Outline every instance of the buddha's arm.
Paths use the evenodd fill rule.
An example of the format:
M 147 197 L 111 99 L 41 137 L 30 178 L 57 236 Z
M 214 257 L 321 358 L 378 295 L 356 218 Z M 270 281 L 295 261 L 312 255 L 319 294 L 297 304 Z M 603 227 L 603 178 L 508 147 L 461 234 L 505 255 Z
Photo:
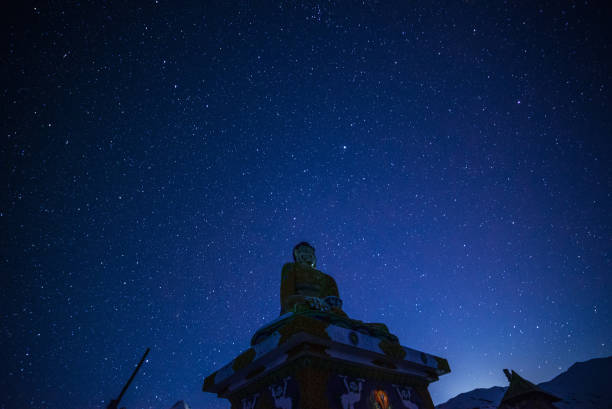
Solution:
M 336 297 L 340 299 L 339 291 L 335 280 L 331 276 L 327 276 L 328 279 L 326 285 L 325 293 L 324 297 L 331 296 Z M 346 313 L 342 309 L 342 303 L 341 300 L 339 305 L 333 305 L 330 312 L 343 316 L 348 317 Z
M 294 270 L 291 263 L 288 263 L 283 266 L 281 274 L 281 289 L 280 293 L 281 301 L 281 315 L 291 310 L 291 305 L 289 305 L 289 297 L 295 293 L 295 283 L 296 279 Z
M 323 288 L 321 290 L 321 295 L 319 295 L 323 298 L 329 296 L 334 296 L 339 298 L 339 293 L 337 285 L 335 281 L 331 276 L 327 275 L 325 275 L 324 284 Z

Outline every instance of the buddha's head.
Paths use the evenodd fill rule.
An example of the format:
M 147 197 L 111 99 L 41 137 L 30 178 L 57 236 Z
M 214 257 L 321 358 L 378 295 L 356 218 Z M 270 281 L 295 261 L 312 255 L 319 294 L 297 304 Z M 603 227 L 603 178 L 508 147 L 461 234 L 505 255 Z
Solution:
M 316 261 L 315 250 L 313 246 L 306 242 L 301 242 L 294 247 L 293 252 L 294 261 L 299 264 L 301 264 L 312 268 L 316 268 Z

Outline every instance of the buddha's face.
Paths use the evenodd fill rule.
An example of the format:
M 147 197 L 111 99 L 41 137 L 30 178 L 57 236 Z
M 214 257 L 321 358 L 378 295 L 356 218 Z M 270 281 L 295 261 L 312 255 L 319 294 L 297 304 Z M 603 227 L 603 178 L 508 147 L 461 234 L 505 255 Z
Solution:
M 316 265 L 316 259 L 315 255 L 314 248 L 308 245 L 300 245 L 294 249 L 293 256 L 294 254 L 294 259 L 296 263 L 306 265 L 314 269 Z

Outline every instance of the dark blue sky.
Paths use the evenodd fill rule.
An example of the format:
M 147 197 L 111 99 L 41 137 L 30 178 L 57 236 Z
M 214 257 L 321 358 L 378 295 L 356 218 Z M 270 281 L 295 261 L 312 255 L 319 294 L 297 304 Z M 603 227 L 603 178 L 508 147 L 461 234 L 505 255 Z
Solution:
M 244 2 L 157 2 L 35 2 L 11 13 L 2 66 L 3 117 L 1 226 L 2 408 L 103 408 L 118 392 L 148 345 L 152 353 L 122 402 L 129 408 L 166 409 L 182 398 L 194 408 L 229 408 L 229 404 L 201 391 L 203 378 L 245 349 L 254 331 L 279 314 L 280 270 L 297 241 L 307 240 L 316 247 L 320 268 L 336 279 L 349 316 L 371 322 L 385 322 L 404 345 L 448 358 L 452 372 L 430 388 L 436 404 L 471 388 L 506 384 L 501 368 L 510 367 L 534 382 L 550 379 L 576 361 L 612 355 L 612 200 L 611 21 L 603 2 L 524 1 L 402 2 L 270 2 L 257 8 Z

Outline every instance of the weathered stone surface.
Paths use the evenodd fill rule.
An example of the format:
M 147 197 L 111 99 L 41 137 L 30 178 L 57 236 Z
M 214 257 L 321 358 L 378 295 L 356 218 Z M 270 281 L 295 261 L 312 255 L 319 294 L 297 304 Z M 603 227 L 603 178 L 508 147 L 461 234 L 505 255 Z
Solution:
M 242 369 L 252 362 L 256 355 L 254 348 L 249 348 L 237 357 L 234 359 L 232 367 L 234 371 L 238 371 Z

